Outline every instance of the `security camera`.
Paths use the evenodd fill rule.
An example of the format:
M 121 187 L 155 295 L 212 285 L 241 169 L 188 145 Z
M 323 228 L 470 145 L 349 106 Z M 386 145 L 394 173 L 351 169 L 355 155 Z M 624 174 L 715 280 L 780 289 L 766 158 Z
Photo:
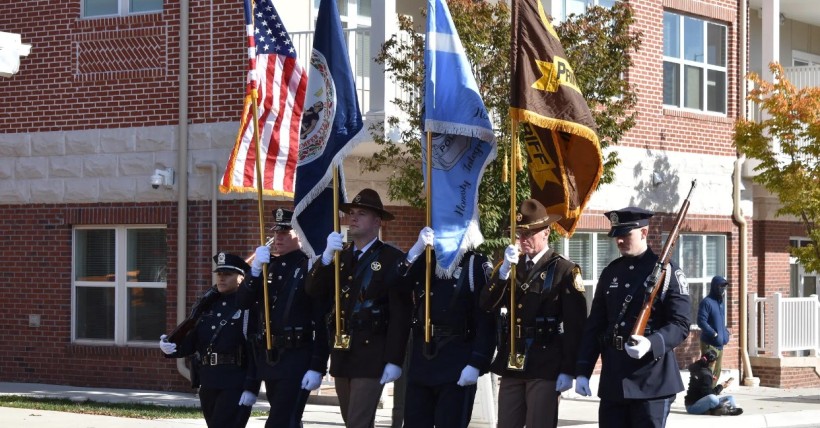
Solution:
M 174 170 L 171 168 L 167 168 L 165 169 L 156 169 L 154 173 L 150 178 L 150 183 L 153 189 L 158 189 L 161 185 L 169 188 L 174 184 Z

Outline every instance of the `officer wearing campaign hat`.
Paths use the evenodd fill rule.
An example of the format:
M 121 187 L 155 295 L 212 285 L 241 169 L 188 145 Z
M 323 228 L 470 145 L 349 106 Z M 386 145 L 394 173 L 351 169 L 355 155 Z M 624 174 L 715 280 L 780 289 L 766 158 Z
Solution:
M 484 311 L 496 311 L 511 304 L 510 290 L 515 293 L 516 319 L 500 318 L 504 333 L 499 335 L 497 355 L 491 366 L 492 371 L 501 376 L 498 398 L 498 428 L 518 428 L 525 426 L 529 428 L 557 426 L 559 398 L 562 392 L 572 387 L 576 358 L 586 314 L 586 303 L 580 266 L 557 253 L 548 245 L 552 224 L 561 219 L 560 215 L 548 213 L 543 205 L 535 199 L 527 199 L 521 203 L 517 217 L 517 245 L 509 245 L 505 251 L 503 262 L 481 294 L 479 302 Z M 508 369 L 510 351 L 509 334 L 511 328 L 516 334 L 516 353 L 525 355 L 523 370 Z M 517 266 L 515 278 L 510 278 L 512 264 Z
M 341 233 L 332 232 L 328 235 L 326 248 L 309 273 L 305 286 L 308 293 L 316 297 L 333 299 L 335 291 L 335 270 L 333 262 L 335 253 L 339 251 L 340 303 L 341 332 L 349 337 L 349 347 L 345 349 L 333 347 L 330 358 L 330 373 L 333 377 L 343 418 L 347 427 L 372 427 L 383 386 L 400 378 L 410 326 L 410 314 L 412 310 L 412 298 L 410 290 L 397 286 L 397 265 L 405 253 L 379 240 L 379 231 L 383 221 L 393 220 L 394 216 L 385 209 L 377 192 L 371 189 L 363 189 L 348 203 L 341 203 L 339 208 L 347 213 L 349 245 L 343 245 Z M 336 325 L 329 325 L 329 334 L 335 337 Z M 335 323 L 335 313 L 327 317 Z
M 604 427 L 663 427 L 676 394 L 684 389 L 674 351 L 688 336 L 690 323 L 690 304 L 686 279 L 681 269 L 674 263 L 665 266 L 665 280 L 658 294 L 645 330 L 640 334 L 630 335 L 647 294 L 645 284 L 659 258 L 648 245 L 649 220 L 655 213 L 638 207 L 628 207 L 605 213 L 611 224 L 609 235 L 614 239 L 621 256 L 609 264 L 602 272 L 597 283 L 590 313 L 585 326 L 576 368 L 576 393 L 590 396 L 589 379 L 600 355 L 602 366 L 598 394 L 601 399 L 599 410 L 599 426 Z
M 175 358 L 194 356 L 194 371 L 198 374 L 200 383 L 199 396 L 203 413 L 208 427 L 231 427 L 240 428 L 245 426 L 261 385 L 255 375 L 255 367 L 248 338 L 254 334 L 253 326 L 248 322 L 257 316 L 254 311 L 240 308 L 237 302 L 237 288 L 251 267 L 241 257 L 225 252 L 221 252 L 213 256 L 217 278 L 215 298 L 202 299 L 199 305 L 206 305 L 194 328 L 178 343 L 169 342 L 166 335 L 161 336 L 159 347 L 166 357 Z
M 301 241 L 291 227 L 293 211 L 282 208 L 273 210 L 274 223 L 271 229 L 274 233 L 273 252 L 278 255 L 271 258 L 271 248 L 260 245 L 256 250 L 248 278 L 240 285 L 238 293 L 241 307 L 258 307 L 258 329 L 261 333 L 254 337 L 253 344 L 257 361 L 257 378 L 265 381 L 267 396 L 270 406 L 266 427 L 298 428 L 302 426 L 302 416 L 310 391 L 317 389 L 326 371 L 329 349 L 324 322 L 330 303 L 329 299 L 315 299 L 305 293 L 305 279 L 308 269 L 308 257 L 301 249 Z M 271 350 L 267 351 L 267 340 L 265 326 L 265 299 L 262 278 L 263 266 L 267 262 L 267 287 L 270 322 Z

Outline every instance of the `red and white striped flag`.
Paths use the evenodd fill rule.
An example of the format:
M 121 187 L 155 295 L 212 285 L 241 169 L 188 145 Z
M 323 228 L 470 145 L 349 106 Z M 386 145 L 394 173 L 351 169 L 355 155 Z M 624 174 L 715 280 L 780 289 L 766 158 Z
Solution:
M 294 180 L 297 162 L 301 120 L 307 83 L 307 75 L 297 60 L 295 49 L 287 32 L 270 0 L 256 0 L 255 10 L 249 0 L 245 0 L 245 20 L 248 39 L 249 69 L 248 85 L 239 132 L 219 189 L 225 193 L 233 191 L 240 192 L 257 191 L 256 170 L 256 142 L 254 136 L 254 122 L 252 104 L 252 93 L 256 89 L 257 97 L 262 191 L 264 195 L 294 197 Z

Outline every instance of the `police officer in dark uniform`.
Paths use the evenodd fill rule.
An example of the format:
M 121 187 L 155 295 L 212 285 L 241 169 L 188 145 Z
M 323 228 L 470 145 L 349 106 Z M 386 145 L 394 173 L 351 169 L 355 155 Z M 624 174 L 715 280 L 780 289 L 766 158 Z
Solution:
M 274 234 L 273 246 L 276 257 L 271 258 L 269 246 L 261 246 L 256 249 L 250 276 L 241 284 L 237 293 L 241 307 L 259 307 L 259 331 L 263 332 L 255 337 L 253 344 L 256 358 L 257 378 L 264 381 L 270 410 L 266 424 L 266 428 L 298 428 L 302 426 L 302 416 L 310 391 L 318 388 L 326 372 L 329 349 L 324 321 L 330 302 L 326 299 L 314 299 L 305 294 L 304 283 L 308 268 L 308 256 L 301 251 L 301 243 L 291 226 L 293 211 L 279 208 L 273 212 L 275 220 L 272 230 Z M 267 339 L 265 335 L 264 289 L 261 277 L 263 263 L 268 263 L 268 299 L 272 350 L 267 352 Z
M 405 399 L 404 428 L 466 428 L 470 422 L 478 377 L 488 371 L 495 345 L 495 315 L 479 309 L 478 298 L 492 273 L 492 265 L 485 256 L 471 251 L 466 253 L 450 278 L 437 270 L 435 252 L 430 252 L 432 257 L 430 296 L 425 296 L 426 259 L 422 255 L 426 245 L 433 245 L 434 235 L 432 228 L 426 227 L 421 230 L 418 240 L 398 266 L 403 286 L 413 290 L 415 306 L 413 324 L 413 336 Z M 430 298 L 431 344 L 425 345 L 425 301 Z
M 557 427 L 560 393 L 571 388 L 578 348 L 586 315 L 586 304 L 583 285 L 579 266 L 554 252 L 548 245 L 551 226 L 561 216 L 549 214 L 541 203 L 533 199 L 526 199 L 520 206 L 517 229 L 518 246 L 510 245 L 505 251 L 505 260 L 492 278 L 489 285 L 481 294 L 481 305 L 486 310 L 495 310 L 510 305 L 510 288 L 514 288 L 516 299 L 516 319 L 503 319 L 504 333 L 500 335 L 497 355 L 491 366 L 492 371 L 501 376 L 498 398 L 499 417 L 498 428 Z M 516 333 L 517 354 L 525 354 L 523 370 L 507 368 L 510 351 L 509 336 L 510 327 Z M 512 263 L 517 266 L 516 278 L 511 281 L 510 272 Z
M 201 385 L 199 392 L 201 406 L 208 428 L 243 428 L 250 417 L 251 407 L 255 402 L 261 384 L 255 379 L 255 369 L 248 338 L 253 332 L 252 320 L 256 315 L 249 310 L 240 309 L 237 303 L 237 289 L 250 267 L 240 256 L 221 252 L 213 257 L 216 264 L 218 298 L 205 310 L 195 326 L 178 344 L 167 341 L 166 335 L 161 335 L 160 348 L 166 357 L 177 358 L 194 355 L 199 362 L 199 377 Z
M 600 354 L 602 365 L 598 395 L 601 399 L 599 410 L 599 426 L 604 427 L 663 427 L 676 394 L 684 390 L 674 349 L 685 340 L 689 333 L 690 303 L 686 279 L 682 271 L 674 264 L 666 266 L 665 281 L 654 305 L 643 335 L 630 335 L 645 298 L 645 284 L 659 258 L 648 246 L 647 241 L 649 219 L 655 213 L 636 207 L 628 207 L 620 210 L 605 213 L 612 224 L 608 236 L 615 238 L 621 257 L 610 263 L 600 275 L 583 337 L 577 365 L 576 393 L 590 396 L 589 379 Z
M 410 290 L 398 286 L 396 266 L 405 253 L 377 239 L 381 223 L 395 218 L 383 206 L 378 194 L 373 189 L 364 189 L 349 203 L 340 204 L 340 208 L 348 213 L 348 236 L 353 243 L 343 248 L 341 235 L 335 232 L 329 233 L 326 249 L 311 270 L 306 281 L 306 291 L 316 298 L 330 298 L 335 292 L 334 253 L 340 252 L 340 271 L 342 335 L 349 335 L 349 349 L 332 349 L 329 372 L 333 376 L 343 418 L 348 428 L 374 427 L 376 411 L 384 384 L 394 381 L 400 376 L 409 330 L 412 301 Z M 331 325 L 328 333 L 335 338 L 335 325 Z M 328 317 L 335 321 L 335 314 Z

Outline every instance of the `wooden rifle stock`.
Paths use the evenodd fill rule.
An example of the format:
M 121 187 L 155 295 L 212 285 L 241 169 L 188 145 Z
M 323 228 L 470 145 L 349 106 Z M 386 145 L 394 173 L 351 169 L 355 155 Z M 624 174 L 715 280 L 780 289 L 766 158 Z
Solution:
M 167 340 L 173 343 L 179 344 L 184 337 L 191 331 L 204 311 L 219 298 L 220 294 L 215 285 L 209 289 L 192 308 L 190 315 L 172 331 Z
M 672 251 L 677 240 L 682 222 L 687 213 L 690 203 L 691 196 L 696 186 L 696 180 L 693 179 L 690 190 L 679 211 L 673 228 L 662 250 L 661 255 L 655 265 L 651 274 L 646 280 L 644 284 L 646 296 L 632 331 L 631 335 L 643 335 L 648 321 L 651 316 L 652 306 L 658 294 L 658 290 L 662 288 L 665 278 L 666 273 L 663 267 L 668 263 L 671 257 Z M 636 342 L 629 338 L 628 344 L 634 345 Z

